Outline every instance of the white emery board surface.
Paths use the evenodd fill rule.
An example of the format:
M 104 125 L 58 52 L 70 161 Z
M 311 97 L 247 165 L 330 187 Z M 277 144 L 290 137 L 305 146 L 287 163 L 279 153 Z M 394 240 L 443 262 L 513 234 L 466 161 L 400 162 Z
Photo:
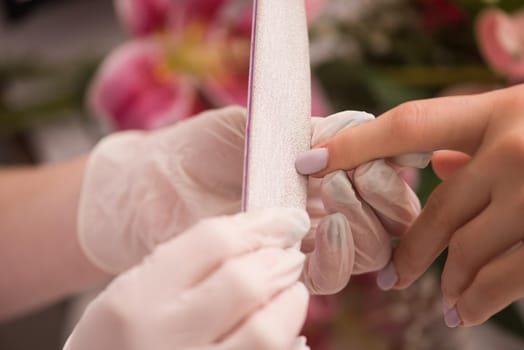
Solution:
M 296 172 L 294 164 L 297 155 L 310 148 L 311 126 L 311 85 L 308 34 L 304 0 L 255 0 L 251 61 L 251 70 L 246 137 L 246 153 L 244 175 L 243 209 L 251 211 L 272 207 L 292 207 L 304 209 L 306 205 L 307 193 L 307 179 Z

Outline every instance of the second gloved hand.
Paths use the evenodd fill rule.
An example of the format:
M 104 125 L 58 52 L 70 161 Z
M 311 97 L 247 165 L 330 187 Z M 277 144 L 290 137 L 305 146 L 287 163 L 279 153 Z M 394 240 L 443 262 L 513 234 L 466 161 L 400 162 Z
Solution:
M 213 350 L 308 350 L 303 338 L 297 338 L 305 319 L 308 302 L 307 289 L 298 281 L 304 262 L 305 256 L 291 247 L 302 239 L 309 230 L 309 219 L 303 210 L 279 208 L 259 212 L 204 220 L 172 240 L 161 245 L 139 265 L 116 278 L 89 306 L 67 342 L 64 350 L 172 350 L 176 349 Z

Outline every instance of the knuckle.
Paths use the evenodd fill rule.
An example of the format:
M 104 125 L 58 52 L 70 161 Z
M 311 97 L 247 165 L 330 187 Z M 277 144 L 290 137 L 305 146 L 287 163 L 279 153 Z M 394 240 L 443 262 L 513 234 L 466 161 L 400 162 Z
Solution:
M 415 101 L 404 103 L 392 110 L 391 119 L 391 131 L 397 138 L 406 139 L 412 139 L 415 143 L 423 137 L 422 132 L 424 129 L 424 125 L 425 119 L 421 102 Z
M 225 263 L 222 268 L 222 272 L 224 275 L 224 281 L 236 295 L 238 301 L 245 301 L 251 304 L 256 304 L 258 305 L 266 302 L 266 298 L 264 294 L 264 287 L 257 283 L 260 279 L 259 277 L 255 278 L 252 277 L 254 272 L 248 265 L 243 263 L 242 259 L 233 259 L 235 260 L 230 260 Z
M 505 161 L 513 163 L 520 164 L 524 161 L 524 135 L 518 132 L 514 131 L 513 132 L 507 133 L 495 144 L 493 152 L 499 157 L 501 157 Z
M 199 223 L 194 229 L 202 236 L 202 241 L 210 247 L 209 250 L 219 252 L 224 256 L 229 256 L 235 252 L 235 248 L 234 247 L 239 245 L 238 241 L 234 236 L 231 231 L 223 228 L 222 218 L 215 218 L 211 219 L 207 219 Z

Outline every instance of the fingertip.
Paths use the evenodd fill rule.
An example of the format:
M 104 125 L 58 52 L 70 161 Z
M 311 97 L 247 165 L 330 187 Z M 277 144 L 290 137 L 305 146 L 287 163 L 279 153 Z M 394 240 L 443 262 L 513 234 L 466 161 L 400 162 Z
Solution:
M 460 316 L 456 307 L 453 307 L 445 313 L 444 318 L 445 323 L 447 327 L 451 328 L 455 328 L 461 325 L 462 325 L 462 320 Z
M 388 265 L 377 274 L 376 283 L 379 288 L 384 291 L 389 291 L 395 287 L 399 280 L 399 276 L 396 268 L 392 260 Z
M 328 163 L 329 157 L 329 153 L 327 148 L 316 148 L 303 153 L 298 156 L 295 162 L 295 166 L 298 173 L 302 175 L 311 175 L 316 174 L 326 169 Z

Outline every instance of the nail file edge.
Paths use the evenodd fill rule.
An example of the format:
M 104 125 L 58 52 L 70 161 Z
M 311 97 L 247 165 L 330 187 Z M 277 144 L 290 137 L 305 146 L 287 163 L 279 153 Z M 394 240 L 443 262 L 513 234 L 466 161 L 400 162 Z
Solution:
M 310 120 L 311 112 L 311 90 L 307 25 L 304 0 L 255 0 L 254 7 L 248 111 L 243 185 L 244 185 L 242 205 L 243 210 L 256 210 L 271 207 L 292 207 L 305 209 L 307 196 L 307 179 L 295 172 L 294 161 L 298 154 L 309 149 L 311 130 Z

